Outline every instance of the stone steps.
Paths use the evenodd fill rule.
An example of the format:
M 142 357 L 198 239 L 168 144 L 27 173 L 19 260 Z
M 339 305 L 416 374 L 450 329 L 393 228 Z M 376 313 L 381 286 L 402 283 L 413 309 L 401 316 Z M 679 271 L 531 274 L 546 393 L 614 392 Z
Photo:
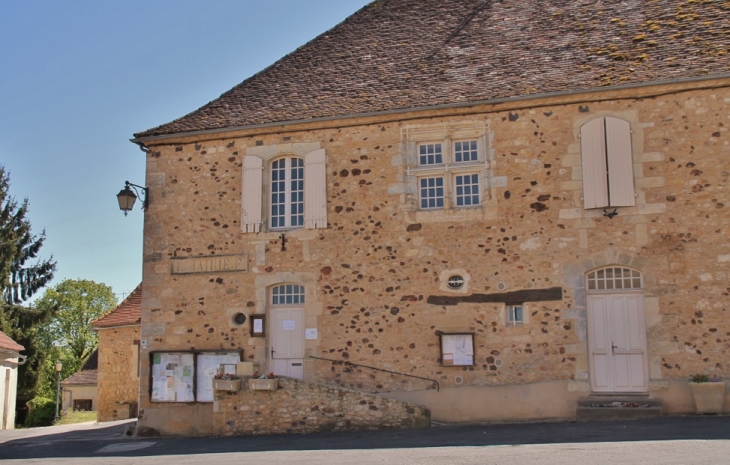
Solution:
M 603 395 L 594 393 L 588 397 L 579 399 L 576 413 L 576 417 L 578 421 L 612 420 L 647 418 L 657 417 L 662 415 L 662 402 L 660 399 L 650 398 L 648 394 L 637 394 Z

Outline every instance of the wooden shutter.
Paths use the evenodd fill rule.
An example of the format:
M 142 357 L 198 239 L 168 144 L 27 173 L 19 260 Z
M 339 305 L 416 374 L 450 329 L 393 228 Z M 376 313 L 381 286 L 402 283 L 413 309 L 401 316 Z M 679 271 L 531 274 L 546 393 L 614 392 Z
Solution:
M 604 118 L 597 118 L 590 121 L 581 127 L 581 142 L 582 164 L 583 189 L 584 209 L 608 207 L 609 203 L 608 192 L 608 181 L 606 159 L 605 133 Z
M 320 149 L 309 153 L 305 156 L 304 167 L 304 229 L 327 228 L 327 194 L 326 171 L 326 158 L 324 149 Z
M 243 161 L 242 192 L 242 232 L 260 232 L 262 221 L 262 198 L 263 164 L 262 159 L 254 156 L 244 156 Z
M 608 170 L 610 206 L 635 206 L 635 201 L 633 161 L 630 123 L 621 119 L 610 117 L 605 117 L 605 129 Z

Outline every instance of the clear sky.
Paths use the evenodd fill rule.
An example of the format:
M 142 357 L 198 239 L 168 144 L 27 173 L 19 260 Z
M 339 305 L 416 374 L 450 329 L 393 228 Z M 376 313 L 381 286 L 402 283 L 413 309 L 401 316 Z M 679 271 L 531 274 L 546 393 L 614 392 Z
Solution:
M 52 255 L 59 265 L 52 286 L 65 279 L 88 279 L 111 285 L 120 299 L 141 282 L 143 213 L 137 204 L 125 219 L 114 198 L 127 180 L 136 184 L 144 184 L 144 154 L 130 141 L 132 134 L 178 118 L 216 98 L 224 92 L 335 25 L 366 4 L 370 0 L 77 0 L 61 2 L 54 0 L 4 0 L 0 2 L 0 163 L 11 173 L 11 194 L 19 200 L 27 197 L 30 202 L 30 219 L 36 234 L 45 229 L 47 238 L 40 254 L 45 258 Z

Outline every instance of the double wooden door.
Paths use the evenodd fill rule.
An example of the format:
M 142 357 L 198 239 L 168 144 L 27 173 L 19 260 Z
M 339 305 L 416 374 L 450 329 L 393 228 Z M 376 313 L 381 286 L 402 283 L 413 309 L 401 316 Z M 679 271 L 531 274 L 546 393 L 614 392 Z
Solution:
M 592 388 L 594 392 L 648 392 L 648 370 L 644 300 L 642 292 L 621 293 L 589 294 L 587 298 L 588 308 L 588 325 L 589 359 Z

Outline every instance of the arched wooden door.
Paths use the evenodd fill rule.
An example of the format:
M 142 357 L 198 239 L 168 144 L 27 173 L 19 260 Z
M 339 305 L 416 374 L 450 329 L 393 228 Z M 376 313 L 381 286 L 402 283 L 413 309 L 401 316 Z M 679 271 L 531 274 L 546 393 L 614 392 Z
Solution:
M 623 267 L 612 266 L 590 272 L 587 276 L 587 305 L 589 360 L 592 390 L 596 392 L 648 392 L 648 366 L 644 304 L 641 275 L 638 271 Z
M 293 284 L 282 284 L 271 289 L 270 304 L 270 314 L 269 323 L 270 327 L 269 356 L 271 370 L 275 375 L 279 375 L 302 379 L 304 375 L 303 361 L 304 357 L 304 286 Z

